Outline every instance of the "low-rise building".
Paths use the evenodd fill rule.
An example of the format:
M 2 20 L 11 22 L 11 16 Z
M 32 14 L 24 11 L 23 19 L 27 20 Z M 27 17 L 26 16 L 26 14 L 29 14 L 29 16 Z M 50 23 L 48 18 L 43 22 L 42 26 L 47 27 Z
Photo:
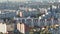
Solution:
M 5 33 L 7 32 L 7 27 L 6 29 L 7 25 L 4 23 L 5 24 L 1 23 L 0 24 L 0 32 Z

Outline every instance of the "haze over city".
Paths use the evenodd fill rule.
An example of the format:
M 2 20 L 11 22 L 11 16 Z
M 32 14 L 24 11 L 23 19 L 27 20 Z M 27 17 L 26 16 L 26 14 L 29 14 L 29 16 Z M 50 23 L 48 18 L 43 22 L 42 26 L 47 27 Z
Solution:
M 23 2 L 28 1 L 39 2 L 47 1 L 48 2 L 59 2 L 60 0 L 0 0 L 0 2 L 12 1 L 13 2 Z

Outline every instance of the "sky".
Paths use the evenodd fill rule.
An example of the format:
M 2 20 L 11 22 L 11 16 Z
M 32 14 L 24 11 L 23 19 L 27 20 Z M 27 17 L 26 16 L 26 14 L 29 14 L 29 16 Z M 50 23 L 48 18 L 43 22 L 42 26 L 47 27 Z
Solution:
M 9 1 L 18 1 L 16 2 L 23 1 L 41 1 L 39 0 L 8 0 Z M 1 2 L 8 1 L 6 0 L 1 0 L 0 1 Z
M 27 0 L 8 0 L 9 1 L 18 1 L 16 2 L 23 1 L 29 1 Z M 1 2 L 8 1 L 6 0 L 1 0 L 0 1 Z
M 15 1 L 19 2 L 30 1 L 48 1 L 50 0 L 8 0 L 9 1 Z M 6 0 L 0 0 L 0 1 L 1 2 L 3 2 L 8 1 Z M 50 1 L 54 1 L 55 0 L 51 0 Z

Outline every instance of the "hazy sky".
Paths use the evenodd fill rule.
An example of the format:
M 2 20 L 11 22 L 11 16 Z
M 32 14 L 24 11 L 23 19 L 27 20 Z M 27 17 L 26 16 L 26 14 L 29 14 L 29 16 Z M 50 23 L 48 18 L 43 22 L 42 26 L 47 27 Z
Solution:
M 8 0 L 9 1 L 18 1 L 16 2 L 25 1 L 55 1 L 53 0 Z M 1 0 L 0 1 L 1 2 L 8 1 L 6 0 Z
M 28 0 L 8 0 L 9 1 L 19 1 L 17 2 L 22 1 L 30 1 Z M 0 1 L 1 2 L 8 1 L 6 0 L 1 0 Z
M 32 0 L 8 0 L 11 1 L 30 1 Z M 8 1 L 6 0 L 0 0 L 1 1 Z M 36 0 L 34 0 L 31 1 L 35 1 Z M 38 1 L 39 1 L 40 0 L 38 0 Z

